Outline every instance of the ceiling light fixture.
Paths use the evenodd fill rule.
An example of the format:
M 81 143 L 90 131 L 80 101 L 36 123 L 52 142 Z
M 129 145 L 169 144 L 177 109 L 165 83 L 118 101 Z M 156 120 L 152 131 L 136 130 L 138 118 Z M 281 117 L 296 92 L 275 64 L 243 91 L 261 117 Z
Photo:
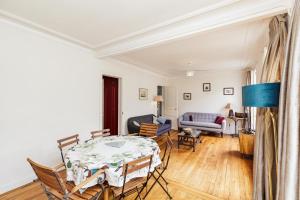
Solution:
M 193 71 L 187 71 L 186 74 L 186 76 L 190 77 L 194 76 L 195 72 Z
M 192 70 L 188 70 L 187 72 L 186 70 L 186 75 L 187 77 L 191 77 L 194 76 L 195 72 Z M 192 62 L 190 60 L 187 64 L 187 68 L 190 69 L 191 69 Z

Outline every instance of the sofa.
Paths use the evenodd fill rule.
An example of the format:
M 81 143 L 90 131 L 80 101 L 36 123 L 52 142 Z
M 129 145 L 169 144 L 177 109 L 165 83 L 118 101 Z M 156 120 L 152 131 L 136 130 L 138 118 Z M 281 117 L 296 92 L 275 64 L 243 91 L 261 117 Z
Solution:
M 155 115 L 151 114 L 147 115 L 145 115 L 133 117 L 129 118 L 127 122 L 128 133 L 130 134 L 139 133 L 140 131 L 140 127 L 141 126 L 137 126 L 137 122 L 139 125 L 142 123 L 148 123 L 153 124 L 154 118 L 156 118 Z M 165 123 L 157 123 L 158 127 L 156 135 L 159 136 L 165 133 L 169 133 L 169 132 L 171 129 L 171 120 L 167 119 L 166 119 Z
M 185 113 L 179 117 L 178 122 L 178 130 L 180 131 L 184 128 L 193 128 L 199 130 L 214 132 L 219 133 L 223 138 L 223 134 L 226 128 L 226 119 L 221 119 L 221 124 L 219 124 L 215 123 L 215 121 L 218 116 L 222 116 L 222 115 L 215 113 L 207 113 L 191 112 L 187 112 Z

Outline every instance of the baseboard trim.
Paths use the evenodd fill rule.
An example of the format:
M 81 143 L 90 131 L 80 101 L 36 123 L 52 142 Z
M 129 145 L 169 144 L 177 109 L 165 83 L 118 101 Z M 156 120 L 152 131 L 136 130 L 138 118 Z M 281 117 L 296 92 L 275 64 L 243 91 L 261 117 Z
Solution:
M 32 176 L 27 177 L 21 180 L 15 181 L 9 182 L 11 183 L 5 184 L 0 186 L 0 196 L 1 196 L 17 189 L 24 186 L 25 185 L 27 185 L 33 182 L 36 178 L 36 177 L 32 175 Z

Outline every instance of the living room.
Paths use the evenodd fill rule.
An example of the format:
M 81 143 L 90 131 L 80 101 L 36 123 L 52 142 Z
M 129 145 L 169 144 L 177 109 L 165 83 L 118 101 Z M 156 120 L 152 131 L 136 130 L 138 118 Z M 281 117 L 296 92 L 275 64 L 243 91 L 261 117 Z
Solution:
M 286 152 L 299 152 L 298 144 L 299 132 L 297 113 L 299 102 L 297 96 L 298 76 L 296 55 L 299 42 L 296 37 L 299 32 L 299 1 L 275 0 L 240 0 L 192 1 L 188 3 L 176 0 L 132 2 L 96 1 L 91 2 L 50 0 L 34 1 L 0 0 L 0 110 L 0 122 L 1 144 L 0 159 L 3 164 L 0 173 L 0 199 L 109 199 L 113 198 L 142 199 L 262 199 L 296 199 L 299 176 L 296 164 L 299 160 L 298 154 L 286 154 Z M 285 179 L 281 177 L 297 177 Z

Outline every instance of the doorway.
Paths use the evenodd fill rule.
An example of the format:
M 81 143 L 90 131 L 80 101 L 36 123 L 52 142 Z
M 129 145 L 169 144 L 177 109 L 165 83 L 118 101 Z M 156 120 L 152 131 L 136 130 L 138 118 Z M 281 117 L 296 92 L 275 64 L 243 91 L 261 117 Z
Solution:
M 157 117 L 162 116 L 164 115 L 163 110 L 164 112 L 164 102 L 163 100 L 159 102 L 157 102 Z M 157 86 L 157 96 L 162 96 L 162 99 L 164 99 L 164 93 L 163 86 Z
M 117 78 L 107 76 L 103 76 L 103 128 L 106 129 L 110 129 L 111 136 L 112 135 L 118 135 L 119 114 L 119 79 Z
M 172 120 L 172 129 L 177 130 L 178 126 L 177 127 L 178 109 L 178 92 L 176 87 L 172 87 L 168 86 L 163 88 L 164 90 L 164 116 Z

